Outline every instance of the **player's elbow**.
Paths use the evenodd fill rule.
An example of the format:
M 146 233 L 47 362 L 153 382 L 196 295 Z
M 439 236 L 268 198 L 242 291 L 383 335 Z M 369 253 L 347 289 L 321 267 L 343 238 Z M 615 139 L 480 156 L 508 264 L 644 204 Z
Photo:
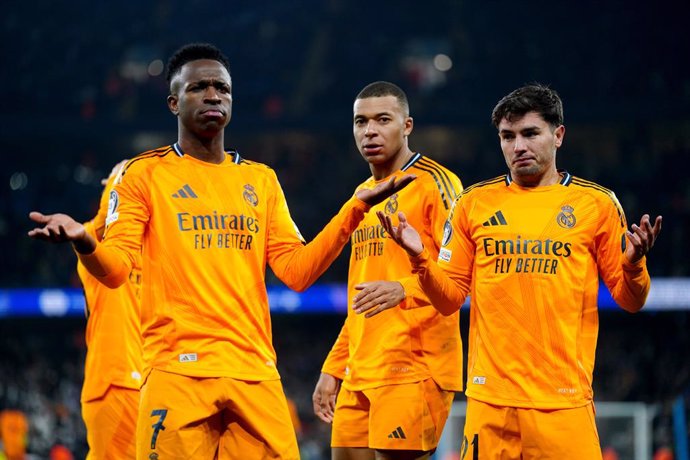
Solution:
M 446 316 L 450 316 L 457 312 L 460 308 L 458 305 L 457 307 L 447 302 L 438 302 L 432 301 L 432 305 L 441 315 Z
M 304 283 L 300 284 L 287 285 L 293 290 L 299 293 L 301 293 L 307 290 L 309 286 L 308 284 Z
M 444 316 L 450 316 L 456 313 L 459 309 L 460 308 L 447 308 L 449 307 L 442 308 L 436 307 L 436 310 Z
M 115 289 L 118 288 L 124 284 L 126 278 L 124 278 L 113 276 L 107 276 L 105 277 L 101 277 L 97 278 L 102 284 L 111 289 Z
M 283 276 L 279 277 L 286 286 L 292 290 L 300 293 L 305 291 L 311 286 L 312 282 L 308 278 L 304 277 L 297 277 Z
M 640 301 L 642 302 L 638 302 L 623 304 L 619 306 L 624 310 L 630 313 L 636 313 L 640 311 L 643 307 L 645 303 L 645 301 Z

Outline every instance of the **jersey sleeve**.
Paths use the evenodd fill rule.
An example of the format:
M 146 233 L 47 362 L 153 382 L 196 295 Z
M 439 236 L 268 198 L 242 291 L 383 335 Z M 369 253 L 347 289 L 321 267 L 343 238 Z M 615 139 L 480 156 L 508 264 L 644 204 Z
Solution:
M 457 196 L 447 197 L 443 197 L 440 189 L 432 186 L 430 191 L 424 194 L 428 202 L 424 204 L 425 212 L 425 220 L 431 230 L 432 238 L 430 242 L 434 245 L 433 254 L 439 253 L 445 233 L 446 223 L 449 223 L 449 212 L 448 205 L 444 205 L 444 199 L 450 199 L 450 202 L 455 203 Z M 401 303 L 401 308 L 406 309 L 410 309 L 429 306 L 430 302 L 419 283 L 419 278 L 414 275 L 398 280 L 404 288 L 406 299 Z M 445 189 L 456 191 L 459 193 L 464 189 L 461 180 L 454 174 L 450 173 L 444 176 L 451 184 Z
M 348 319 L 346 319 L 340 332 L 321 369 L 322 372 L 333 376 L 342 380 L 345 378 L 347 364 L 349 357 L 349 338 Z
M 651 284 L 650 276 L 647 270 L 645 256 L 635 263 L 630 263 L 625 255 L 626 244 L 630 244 L 626 237 L 627 223 L 623 210 L 615 196 L 611 195 L 611 201 L 607 203 L 596 236 L 597 264 L 600 275 L 616 303 L 625 310 L 633 312 L 640 310 L 645 303 Z
M 276 190 L 274 208 L 268 238 L 269 243 L 267 252 L 268 262 L 276 276 L 293 290 L 301 291 L 307 288 L 316 281 L 337 257 L 364 216 L 369 209 L 368 205 L 354 196 L 344 204 L 341 209 L 312 241 L 305 245 L 303 239 L 290 215 L 285 197 L 276 176 L 272 172 Z
M 97 241 L 101 242 L 106 226 L 106 220 L 108 212 L 110 192 L 119 173 L 115 172 L 110 175 L 103 189 L 100 199 L 97 214 L 89 221 L 84 224 L 86 231 L 94 237 Z
M 80 260 L 90 273 L 105 285 L 111 288 L 119 287 L 127 280 L 141 250 L 144 230 L 149 218 L 149 207 L 146 183 L 146 177 L 143 171 L 136 171 L 128 170 L 126 174 L 119 175 L 108 195 L 107 217 L 105 219 L 105 231 L 102 242 L 98 243 L 94 252 L 90 254 L 78 254 Z
M 463 200 L 459 198 L 454 203 L 444 227 L 440 250 L 437 262 L 433 259 L 429 250 L 426 246 L 422 253 L 416 257 L 411 257 L 412 271 L 416 276 L 417 284 L 411 284 L 409 294 L 412 299 L 407 308 L 413 307 L 415 299 L 422 295 L 420 291 L 428 297 L 434 307 L 444 315 L 452 314 L 460 309 L 469 293 L 473 268 L 474 252 L 474 244 L 470 236 L 467 215 Z

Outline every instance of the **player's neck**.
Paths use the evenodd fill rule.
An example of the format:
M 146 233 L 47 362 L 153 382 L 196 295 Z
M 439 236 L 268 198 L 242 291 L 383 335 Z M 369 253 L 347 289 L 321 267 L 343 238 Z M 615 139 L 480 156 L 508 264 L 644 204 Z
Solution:
M 390 176 L 391 175 L 400 170 L 407 164 L 414 154 L 409 148 L 400 151 L 398 155 L 394 156 L 390 161 L 384 164 L 374 164 L 370 165 L 371 172 L 375 180 L 380 180 Z
M 521 175 L 511 174 L 513 181 L 518 185 L 522 187 L 529 188 L 541 187 L 554 185 L 560 182 L 562 178 L 560 173 L 555 169 L 554 169 L 539 175 Z
M 215 164 L 219 164 L 224 161 L 226 154 L 224 148 L 224 137 L 222 131 L 220 134 L 207 139 L 194 136 L 179 136 L 178 143 L 185 155 L 188 155 L 202 161 Z

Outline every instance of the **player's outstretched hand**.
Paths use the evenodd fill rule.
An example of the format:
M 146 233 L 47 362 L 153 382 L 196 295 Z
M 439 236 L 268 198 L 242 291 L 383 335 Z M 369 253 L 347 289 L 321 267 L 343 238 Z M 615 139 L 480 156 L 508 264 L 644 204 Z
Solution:
M 384 229 L 396 243 L 404 249 L 411 256 L 415 257 L 422 253 L 424 247 L 419 234 L 414 227 L 409 224 L 404 213 L 398 213 L 399 223 L 397 227 L 393 225 L 391 217 L 381 211 L 377 211 L 377 216 Z
M 329 374 L 321 373 L 312 396 L 314 414 L 326 423 L 332 423 L 335 409 L 336 398 L 340 387 L 340 380 Z
M 79 253 L 89 253 L 94 251 L 96 246 L 95 241 L 86 231 L 83 225 L 66 214 L 55 214 L 45 215 L 39 212 L 34 211 L 29 214 L 30 219 L 42 226 L 32 229 L 27 233 L 31 238 L 48 241 L 55 243 L 66 242 L 71 242 Z
M 639 225 L 631 224 L 631 231 L 627 231 L 626 235 L 629 243 L 626 248 L 626 256 L 631 263 L 637 262 L 651 250 L 661 230 L 662 224 L 662 216 L 657 216 L 652 227 L 649 214 L 644 214 L 641 219 Z
M 359 291 L 353 298 L 353 310 L 358 314 L 365 313 L 365 318 L 371 317 L 400 304 L 405 297 L 404 289 L 400 283 L 396 281 L 374 281 L 370 282 L 366 282 L 355 285 L 354 288 Z
M 393 177 L 389 180 L 378 184 L 372 189 L 360 189 L 355 194 L 359 199 L 372 206 L 382 202 L 405 187 L 414 180 L 416 179 L 416 176 L 412 174 L 408 174 L 400 177 Z

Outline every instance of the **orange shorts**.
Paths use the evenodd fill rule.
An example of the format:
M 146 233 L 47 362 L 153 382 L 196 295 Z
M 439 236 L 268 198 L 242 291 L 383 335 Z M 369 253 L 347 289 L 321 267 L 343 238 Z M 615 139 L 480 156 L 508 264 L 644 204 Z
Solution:
M 466 419 L 463 440 L 460 452 L 460 459 L 478 459 L 571 460 L 594 460 L 602 458 L 598 434 L 595 423 L 593 403 L 582 407 L 570 409 L 544 410 L 495 406 L 468 397 Z
M 137 413 L 139 404 L 139 390 L 114 386 L 110 386 L 104 395 L 100 398 L 82 403 L 82 417 L 85 423 L 89 448 L 87 460 L 118 459 L 131 459 L 135 457 L 135 440 Z
M 451 407 L 455 392 L 440 389 L 431 378 L 420 382 L 385 386 L 359 391 L 350 391 L 342 387 L 337 398 L 332 430 L 331 447 L 367 447 L 372 449 L 389 450 L 431 451 L 436 448 Z
M 299 459 L 299 452 L 295 433 L 280 380 L 253 382 L 227 378 L 196 378 L 153 369 L 142 388 L 137 433 L 137 460 L 159 459 L 209 459 Z

